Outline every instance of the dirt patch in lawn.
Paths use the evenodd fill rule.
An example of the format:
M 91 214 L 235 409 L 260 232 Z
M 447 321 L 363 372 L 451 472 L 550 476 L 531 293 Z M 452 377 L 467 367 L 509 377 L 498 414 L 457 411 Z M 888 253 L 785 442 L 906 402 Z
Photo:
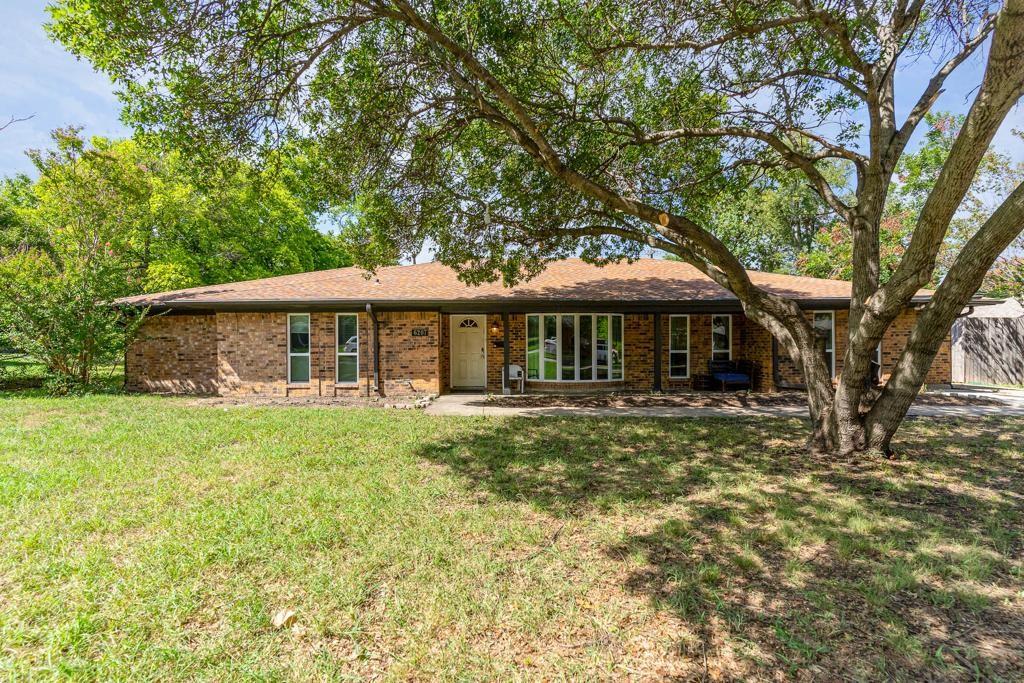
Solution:
M 228 396 L 206 396 L 193 399 L 189 404 L 201 407 L 220 407 L 237 406 L 260 407 L 308 407 L 321 408 L 344 407 L 363 407 L 405 409 L 420 409 L 429 404 L 436 396 L 424 395 L 420 397 L 396 398 L 353 396 L 298 396 L 294 397 Z
M 498 407 L 537 408 L 562 407 L 585 408 L 669 407 L 737 407 L 752 408 L 775 407 L 803 407 L 807 405 L 806 396 L 799 392 L 786 392 L 767 394 L 740 392 L 714 393 L 706 392 L 656 395 L 652 394 L 584 394 L 578 395 L 546 394 L 533 394 L 489 397 L 489 402 Z M 921 394 L 915 402 L 919 405 L 944 406 L 998 406 L 1005 405 L 1002 401 L 981 397 L 966 397 L 935 394 Z

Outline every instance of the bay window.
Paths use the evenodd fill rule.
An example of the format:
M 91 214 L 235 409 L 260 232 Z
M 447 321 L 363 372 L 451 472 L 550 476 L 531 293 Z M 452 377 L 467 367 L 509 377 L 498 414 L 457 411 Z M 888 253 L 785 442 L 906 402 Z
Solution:
M 288 314 L 288 383 L 304 384 L 310 382 L 310 314 Z
M 669 319 L 670 323 L 669 338 L 669 374 L 671 378 L 684 379 L 689 378 L 689 315 L 671 315 Z
M 576 352 L 575 315 L 563 315 L 559 317 L 561 322 L 560 328 L 561 334 L 560 341 L 561 359 L 560 366 L 561 370 L 560 379 L 564 381 L 575 380 L 576 376 L 575 369 L 577 365 L 575 361 Z
M 358 314 L 337 314 L 336 326 L 337 362 L 336 367 L 337 383 L 342 384 L 356 384 L 358 380 L 358 359 L 359 349 L 358 326 Z
M 564 382 L 623 380 L 623 329 L 622 316 L 617 314 L 529 314 L 527 318 L 527 379 Z

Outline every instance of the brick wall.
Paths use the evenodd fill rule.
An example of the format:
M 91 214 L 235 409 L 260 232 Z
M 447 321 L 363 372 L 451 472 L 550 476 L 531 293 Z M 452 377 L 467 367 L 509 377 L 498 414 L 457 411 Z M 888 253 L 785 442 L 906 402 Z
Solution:
M 749 320 L 744 316 L 736 316 L 741 319 L 743 332 L 741 344 L 740 357 L 747 360 L 753 361 L 756 365 L 757 376 L 754 383 L 757 391 L 771 392 L 776 390 L 773 379 L 772 338 L 767 329 Z
M 909 310 L 899 315 L 887 331 L 882 343 L 882 379 L 886 380 L 893 370 L 906 343 L 917 317 L 917 311 Z M 926 377 L 926 384 L 948 384 L 952 382 L 951 359 L 951 344 L 949 335 L 947 335 L 934 358 L 930 369 Z
M 215 315 L 162 315 L 148 318 L 140 329 L 138 337 L 128 350 L 125 360 L 126 388 L 131 391 L 185 393 L 217 393 L 216 361 L 217 353 Z
M 692 377 L 697 374 L 706 374 L 711 354 L 711 330 L 712 314 L 689 314 L 689 378 L 671 378 L 670 360 L 671 344 L 670 337 L 671 323 L 669 314 L 663 314 L 661 318 L 662 332 L 662 388 L 666 391 L 689 390 L 692 386 Z M 752 331 L 752 326 L 747 325 L 744 317 L 740 315 L 732 315 L 731 353 L 734 360 L 749 359 L 762 363 L 761 350 L 754 345 L 757 340 Z M 767 372 L 763 368 L 759 368 L 761 374 L 759 387 L 765 387 L 763 375 L 770 377 L 770 365 L 765 365 Z M 770 343 L 766 355 L 770 360 Z
M 440 337 L 439 360 L 441 393 L 445 393 L 449 392 L 451 388 L 450 351 L 450 315 L 446 314 L 441 314 L 440 319 Z
M 899 314 L 884 334 L 881 344 L 882 350 L 882 380 L 886 381 L 890 375 L 903 350 L 917 317 L 917 311 L 909 309 Z M 951 382 L 951 361 L 950 340 L 948 334 L 934 359 L 926 379 L 926 384 L 947 384 Z M 848 338 L 849 311 L 838 309 L 835 313 L 835 361 L 836 375 L 842 373 Z M 798 384 L 802 382 L 802 374 L 780 346 L 779 351 L 779 368 L 783 380 Z M 811 319 L 812 313 L 808 312 L 808 318 Z
M 624 333 L 623 343 L 624 377 L 626 389 L 638 391 L 650 391 L 653 385 L 654 331 L 654 314 L 626 314 L 623 321 Z
M 441 315 L 436 312 L 387 312 L 378 314 L 381 340 L 380 361 L 381 386 L 385 395 L 404 395 L 420 393 L 439 393 L 441 389 L 440 375 L 441 363 L 439 348 L 441 337 Z M 427 330 L 426 336 L 413 336 L 413 329 Z
M 504 335 L 501 314 L 488 314 L 487 319 L 486 345 L 487 349 L 487 392 L 502 393 L 502 374 L 504 359 Z M 526 364 L 526 316 L 522 314 L 509 314 L 509 331 L 510 363 L 521 366 L 525 374 Z
M 335 385 L 335 313 L 311 313 L 311 382 L 301 385 L 287 384 L 287 313 L 260 313 L 154 316 L 146 322 L 126 356 L 126 386 L 129 390 L 162 392 L 279 395 L 372 394 L 372 324 L 366 313 L 359 313 L 359 382 L 355 385 Z M 379 312 L 381 342 L 381 388 L 385 395 L 437 393 L 449 390 L 449 315 L 432 312 Z M 530 381 L 529 390 L 581 391 L 622 388 L 645 392 L 653 389 L 654 314 L 628 314 L 624 316 L 624 381 L 579 384 Z M 764 391 L 774 390 L 771 368 L 771 337 L 765 329 L 740 315 L 733 315 L 732 358 L 754 360 L 759 366 L 758 388 Z M 487 391 L 501 392 L 503 333 L 500 313 L 486 317 Z M 711 350 L 711 315 L 690 315 L 690 373 L 705 373 Z M 887 332 L 882 342 L 883 380 L 892 371 L 918 314 L 910 309 L 899 316 Z M 526 315 L 510 314 L 510 362 L 526 367 Z M 689 389 L 691 380 L 669 378 L 669 315 L 662 315 L 662 388 L 668 391 Z M 946 338 L 926 379 L 931 384 L 951 382 L 950 343 Z M 836 311 L 836 371 L 841 372 L 846 343 L 848 311 Z M 800 383 L 800 373 L 780 348 L 779 369 L 785 380 Z M 425 336 L 413 336 L 414 328 L 426 330 Z
M 126 385 L 129 390 L 276 396 L 371 394 L 373 377 L 372 324 L 366 313 L 358 313 L 359 355 L 359 379 L 357 384 L 336 384 L 336 314 L 329 312 L 311 313 L 310 383 L 287 384 L 287 314 L 282 312 L 247 312 L 197 316 L 161 316 L 148 319 L 138 340 L 130 347 L 126 360 Z M 391 396 L 440 392 L 440 314 L 431 312 L 379 313 L 381 342 L 381 384 L 384 395 Z M 427 336 L 413 336 L 412 328 L 425 328 Z

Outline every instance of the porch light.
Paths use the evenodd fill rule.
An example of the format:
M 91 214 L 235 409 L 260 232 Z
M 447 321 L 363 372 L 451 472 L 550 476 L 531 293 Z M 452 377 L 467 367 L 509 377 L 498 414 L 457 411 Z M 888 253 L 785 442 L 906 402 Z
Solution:
M 491 334 L 497 335 L 501 330 L 500 325 L 496 319 L 492 324 L 490 330 Z

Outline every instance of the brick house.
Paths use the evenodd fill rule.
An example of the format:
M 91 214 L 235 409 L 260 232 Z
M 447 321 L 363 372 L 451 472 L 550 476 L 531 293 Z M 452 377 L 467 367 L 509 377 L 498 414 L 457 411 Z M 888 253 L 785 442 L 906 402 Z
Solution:
M 756 390 L 769 391 L 800 385 L 800 373 L 763 328 L 744 317 L 737 298 L 686 263 L 652 258 L 598 268 L 575 258 L 553 263 L 535 279 L 510 289 L 496 283 L 472 287 L 461 283 L 451 269 L 437 263 L 380 268 L 374 275 L 352 267 L 131 297 L 122 301 L 149 309 L 150 315 L 126 356 L 126 388 L 152 392 L 279 395 L 405 395 L 466 389 L 502 392 L 506 365 L 524 368 L 526 391 L 580 391 L 603 390 L 666 391 L 691 389 L 711 359 L 753 361 Z M 752 281 L 768 290 L 795 298 L 823 335 L 835 376 L 842 372 L 851 285 L 847 282 L 753 272 Z M 883 380 L 898 358 L 927 292 L 922 291 L 886 332 L 877 355 Z M 951 382 L 949 340 L 940 349 L 927 380 L 930 385 Z

